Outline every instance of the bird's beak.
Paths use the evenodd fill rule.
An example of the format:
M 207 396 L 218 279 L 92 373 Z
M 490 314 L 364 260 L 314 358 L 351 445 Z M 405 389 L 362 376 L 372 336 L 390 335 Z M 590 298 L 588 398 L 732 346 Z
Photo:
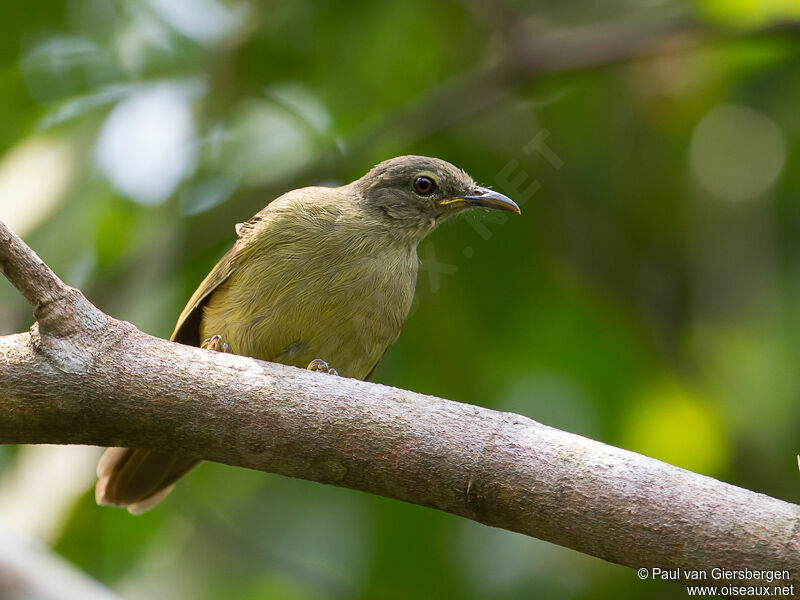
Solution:
M 448 205 L 453 206 L 478 207 L 509 211 L 521 214 L 519 206 L 512 200 L 499 192 L 478 186 L 474 190 L 471 194 L 454 198 L 443 200 L 438 204 L 442 206 Z

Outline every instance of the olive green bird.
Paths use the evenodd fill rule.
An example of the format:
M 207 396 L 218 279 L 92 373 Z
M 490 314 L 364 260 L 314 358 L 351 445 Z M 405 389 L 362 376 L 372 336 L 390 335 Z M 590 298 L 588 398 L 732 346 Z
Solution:
M 360 179 L 338 188 L 311 187 L 290 191 L 272 202 L 247 222 L 237 225 L 238 240 L 198 287 L 181 314 L 171 337 L 172 341 L 335 374 L 328 361 L 345 377 L 368 379 L 388 347 L 396 341 L 411 305 L 418 269 L 417 244 L 439 224 L 454 214 L 475 207 L 521 212 L 518 206 L 504 195 L 477 185 L 465 172 L 442 160 L 419 156 L 404 156 L 381 162 Z M 97 503 L 125 507 L 134 515 L 148 510 L 166 496 L 179 478 L 200 462 L 193 458 L 140 449 L 108 448 L 98 464 Z

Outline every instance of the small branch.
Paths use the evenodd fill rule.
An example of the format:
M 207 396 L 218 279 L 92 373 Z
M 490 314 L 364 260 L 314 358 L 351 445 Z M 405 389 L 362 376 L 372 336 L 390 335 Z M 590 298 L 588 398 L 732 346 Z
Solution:
M 290 189 L 325 179 L 335 178 L 348 165 L 363 164 L 382 140 L 391 139 L 394 148 L 410 147 L 469 118 L 489 110 L 510 99 L 519 87 L 542 79 L 595 69 L 613 67 L 666 55 L 684 53 L 721 44 L 742 43 L 754 40 L 779 40 L 800 42 L 800 20 L 779 21 L 755 28 L 734 28 L 694 21 L 640 22 L 620 21 L 566 29 L 550 30 L 534 21 L 515 14 L 513 19 L 506 15 L 497 17 L 503 21 L 500 33 L 504 51 L 483 67 L 468 72 L 436 87 L 436 91 L 406 105 L 378 122 L 368 123 L 353 133 L 345 145 L 348 151 L 344 154 L 328 155 L 288 179 L 246 192 L 243 203 L 259 210 L 275 189 Z M 487 9 L 499 13 L 493 2 Z
M 782 21 L 755 28 L 737 28 L 718 26 L 695 22 L 679 22 L 631 23 L 622 21 L 599 26 L 594 25 L 553 32 L 539 31 L 523 25 L 515 30 L 509 53 L 509 62 L 515 66 L 513 70 L 519 78 L 528 78 L 543 75 L 562 74 L 596 68 L 610 67 L 670 54 L 683 53 L 710 46 L 756 40 L 775 39 L 800 40 L 800 21 Z
M 66 295 L 68 288 L 42 260 L 17 236 L 5 225 L 5 224 L 0 221 L 0 269 L 8 279 L 35 309 L 47 303 L 58 299 Z
M 149 448 L 336 485 L 419 504 L 532 536 L 632 567 L 789 569 L 795 578 L 800 572 L 800 507 L 572 434 L 559 431 L 519 416 L 379 385 L 176 344 L 143 334 L 131 325 L 105 316 L 91 321 L 101 326 L 81 330 L 78 316 L 87 312 L 82 294 L 67 294 L 62 317 L 73 332 L 63 339 L 42 330 L 0 338 L 0 443 L 72 443 Z M 6 272 L 18 279 L 38 258 L 6 229 L 1 230 L 17 251 L 3 256 Z M 33 282 L 14 282 L 36 300 L 61 287 L 50 270 L 38 268 Z
M 0 220 L 0 270 L 33 307 L 38 323 L 38 330 L 65 337 L 76 331 L 88 330 L 92 331 L 104 326 L 105 316 L 78 291 L 66 285 L 40 258 L 34 251 Z
M 800 20 L 779 22 L 758 28 L 740 29 L 717 27 L 695 22 L 642 23 L 618 22 L 559 30 L 548 30 L 531 21 L 517 19 L 513 24 L 507 24 L 502 33 L 506 49 L 501 58 L 489 66 L 450 82 L 432 95 L 399 111 L 376 128 L 370 128 L 348 146 L 348 160 L 361 157 L 376 146 L 376 138 L 388 137 L 410 144 L 449 128 L 459 121 L 484 111 L 512 97 L 514 90 L 520 86 L 545 77 L 559 76 L 591 69 L 611 67 L 664 55 L 682 53 L 717 44 L 724 44 L 756 39 L 783 39 L 800 41 Z

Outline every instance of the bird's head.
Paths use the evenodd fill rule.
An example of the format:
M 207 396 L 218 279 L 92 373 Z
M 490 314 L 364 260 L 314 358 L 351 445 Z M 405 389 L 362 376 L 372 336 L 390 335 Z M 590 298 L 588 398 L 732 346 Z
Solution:
M 401 156 L 380 163 L 353 184 L 358 190 L 360 198 L 369 210 L 401 235 L 419 241 L 438 224 L 450 216 L 465 210 L 479 207 L 520 213 L 519 206 L 503 194 L 477 185 L 471 177 L 462 170 L 443 160 L 420 156 Z

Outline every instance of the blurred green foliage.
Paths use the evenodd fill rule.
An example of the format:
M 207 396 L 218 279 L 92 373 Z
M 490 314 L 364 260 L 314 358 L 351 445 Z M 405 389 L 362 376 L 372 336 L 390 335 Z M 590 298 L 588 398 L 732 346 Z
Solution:
M 126 0 L 39 1 L 35 6 L 5 1 L 0 41 L 0 218 L 10 223 L 68 283 L 80 287 L 102 310 L 166 338 L 188 296 L 234 238 L 234 227 L 282 192 L 297 186 L 349 182 L 386 157 L 410 153 L 440 156 L 525 204 L 521 219 L 472 214 L 444 226 L 419 247 L 422 263 L 415 305 L 402 335 L 373 376 L 379 382 L 520 414 L 790 501 L 799 501 L 795 427 L 800 419 L 800 45 L 759 37 L 672 54 L 668 38 L 661 56 L 624 65 L 516 81 L 499 99 L 459 116 L 468 96 L 437 105 L 450 81 L 468 81 L 513 50 L 514 37 L 621 18 L 634 30 L 642 22 L 700 19 L 746 27 L 797 15 L 796 2 L 591 2 L 493 4 L 463 0 L 373 3 Z M 129 598 L 587 598 L 674 598 L 679 588 L 638 580 L 632 571 L 534 540 L 397 501 L 206 463 L 181 483 L 165 503 L 142 517 L 96 506 L 88 488 L 52 541 L 57 552 Z M 14 333 L 31 325 L 30 309 L 9 285 L 0 286 L 0 329 Z M 18 451 L 2 448 L 0 469 L 12 470 Z

